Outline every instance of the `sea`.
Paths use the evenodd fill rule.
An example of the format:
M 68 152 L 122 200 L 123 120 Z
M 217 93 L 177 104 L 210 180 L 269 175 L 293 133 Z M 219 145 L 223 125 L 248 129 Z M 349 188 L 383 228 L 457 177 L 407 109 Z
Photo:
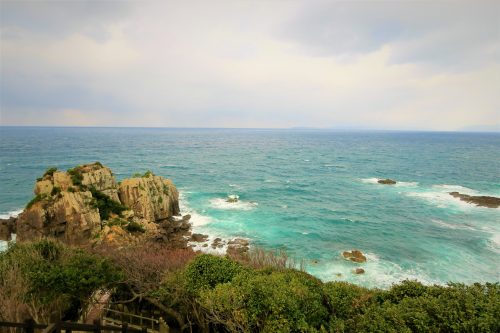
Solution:
M 32 197 L 35 180 L 51 165 L 64 170 L 80 164 L 98 161 L 111 168 L 118 180 L 150 170 L 156 174 L 172 179 L 180 192 L 182 214 L 191 214 L 194 232 L 227 239 L 238 237 L 248 239 L 253 246 L 272 251 L 284 251 L 298 262 L 303 262 L 306 270 L 324 281 L 346 281 L 369 287 L 387 288 L 401 280 L 410 279 L 429 284 L 488 282 L 500 282 L 500 208 L 492 209 L 469 204 L 449 195 L 453 190 L 464 194 L 500 196 L 500 133 L 482 133 L 349 131 L 295 129 L 283 130 L 248 129 L 93 128 L 45 127 L 0 127 L 0 216 L 4 218 L 18 214 Z M 342 251 L 358 249 L 367 255 L 367 263 L 357 264 L 342 259 Z M 397 185 L 381 185 L 376 182 L 383 177 L 397 180 Z M 238 203 L 228 203 L 226 198 L 231 195 L 239 196 Z M 357 275 L 351 272 L 357 267 L 362 267 L 366 273 Z

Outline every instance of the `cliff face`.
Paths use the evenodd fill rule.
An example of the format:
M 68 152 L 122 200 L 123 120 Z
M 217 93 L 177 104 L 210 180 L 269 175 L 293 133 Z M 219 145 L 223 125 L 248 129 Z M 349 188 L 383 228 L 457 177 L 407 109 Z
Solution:
M 118 186 L 113 174 L 110 169 L 97 162 L 72 168 L 66 172 L 49 169 L 37 182 L 34 189 L 35 197 L 19 216 L 16 222 L 17 238 L 20 242 L 45 237 L 53 237 L 70 244 L 81 244 L 96 239 L 106 240 L 109 230 L 121 229 L 125 234 L 134 234 L 133 239 L 137 239 L 142 233 L 157 234 L 160 227 L 174 215 L 179 215 L 178 191 L 172 182 L 160 176 L 156 176 L 149 172 L 142 177 L 126 179 Z
M 119 187 L 119 197 L 121 202 L 132 209 L 136 217 L 149 221 L 157 221 L 164 220 L 174 215 L 179 215 L 178 191 L 171 181 L 149 173 L 144 176 L 123 180 Z
M 36 239 L 44 237 L 52 237 L 57 238 L 67 243 L 76 244 L 81 244 L 86 242 L 96 230 L 100 229 L 101 221 L 98 209 L 91 204 L 92 196 L 89 191 L 83 191 L 79 192 L 61 192 L 52 196 L 48 195 L 33 204 L 19 215 L 17 222 L 17 240 L 22 241 Z

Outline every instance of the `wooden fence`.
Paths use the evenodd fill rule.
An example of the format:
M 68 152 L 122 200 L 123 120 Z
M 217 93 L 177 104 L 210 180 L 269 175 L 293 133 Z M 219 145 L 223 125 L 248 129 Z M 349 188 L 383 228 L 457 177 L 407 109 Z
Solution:
M 88 324 L 64 322 L 60 322 L 49 324 L 36 324 L 33 320 L 28 320 L 22 323 L 4 322 L 0 322 L 0 332 L 6 332 L 5 328 L 17 328 L 18 332 L 29 333 L 35 333 L 35 330 L 42 330 L 42 333 L 59 333 L 64 332 L 68 333 L 85 332 L 91 332 L 95 333 L 108 332 L 135 333 L 147 333 L 148 329 L 144 327 L 140 329 L 133 328 L 128 326 L 128 323 L 123 323 L 119 326 L 102 325 L 99 320 L 95 320 L 93 324 Z

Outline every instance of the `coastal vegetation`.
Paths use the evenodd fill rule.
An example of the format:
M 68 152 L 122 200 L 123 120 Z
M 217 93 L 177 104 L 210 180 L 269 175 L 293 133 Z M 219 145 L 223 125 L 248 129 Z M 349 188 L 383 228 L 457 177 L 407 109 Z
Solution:
M 496 283 L 466 285 L 453 283 L 445 286 L 427 286 L 415 281 L 404 281 L 386 290 L 365 288 L 345 282 L 324 282 L 298 269 L 290 268 L 288 260 L 280 260 L 277 254 L 267 253 L 268 260 L 262 261 L 262 251 L 251 252 L 244 256 L 233 257 L 198 254 L 189 249 L 168 249 L 148 244 L 123 249 L 95 248 L 76 248 L 51 240 L 11 244 L 8 250 L 0 255 L 0 297 L 4 300 L 0 309 L 0 320 L 19 320 L 28 315 L 41 323 L 56 319 L 77 319 L 78 311 L 89 304 L 93 292 L 104 289 L 113 293 L 112 302 L 129 304 L 129 308 L 155 307 L 172 327 L 180 331 L 217 332 L 488 332 L 500 331 L 500 286 Z

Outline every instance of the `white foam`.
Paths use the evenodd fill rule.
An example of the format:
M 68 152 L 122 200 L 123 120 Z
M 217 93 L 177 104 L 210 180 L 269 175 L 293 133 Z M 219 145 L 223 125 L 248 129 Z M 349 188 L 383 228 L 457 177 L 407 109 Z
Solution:
M 454 224 L 450 223 L 437 219 L 432 219 L 431 221 L 437 225 L 438 225 L 445 228 L 452 229 L 475 230 L 477 230 L 475 228 L 470 225 L 458 224 Z
M 399 187 L 414 187 L 418 186 L 419 183 L 417 182 L 407 182 L 397 181 L 395 185 L 394 183 L 394 186 Z
M 189 193 L 191 192 L 183 191 L 179 191 L 179 204 L 181 212 L 185 215 L 187 214 L 191 215 L 190 223 L 191 223 L 193 227 L 203 226 L 212 222 L 212 218 L 208 216 L 199 213 L 190 207 L 186 198 L 185 193 Z
M 254 202 L 249 202 L 240 200 L 236 202 L 228 202 L 226 198 L 217 198 L 210 200 L 210 203 L 213 208 L 224 210 L 251 210 L 258 206 L 258 203 Z
M 378 180 L 380 179 L 377 178 L 363 178 L 365 179 L 360 179 L 361 182 L 366 183 L 378 184 Z
M 440 185 L 433 185 L 432 188 L 433 188 L 446 193 L 453 192 L 460 192 L 461 194 L 476 195 L 478 194 L 478 192 L 472 189 L 463 186 L 457 185 L 438 184 Z
M 10 212 L 0 214 L 0 219 L 7 219 L 11 217 L 16 217 L 21 213 L 23 212 L 23 209 L 18 209 L 20 210 L 8 211 Z

